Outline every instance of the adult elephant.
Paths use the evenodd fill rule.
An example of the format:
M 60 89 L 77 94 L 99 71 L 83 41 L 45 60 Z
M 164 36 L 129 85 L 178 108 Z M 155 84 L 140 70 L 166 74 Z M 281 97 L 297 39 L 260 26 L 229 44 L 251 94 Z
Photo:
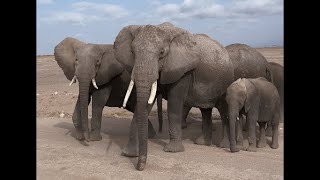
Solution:
M 272 75 L 272 81 L 273 83 L 276 87 L 279 93 L 280 97 L 280 122 L 283 122 L 284 117 L 283 113 L 284 103 L 284 70 L 283 66 L 277 63 L 273 62 L 269 62 L 268 64 Z M 267 126 L 266 135 L 268 136 L 272 136 L 272 127 L 270 123 L 268 123 Z
M 120 63 L 115 59 L 113 45 L 95 44 L 86 43 L 73 38 L 67 37 L 54 48 L 54 53 L 55 59 L 60 67 L 63 71 L 67 79 L 71 81 L 70 85 L 78 80 L 79 82 L 79 94 L 72 118 L 76 131 L 76 138 L 79 140 L 98 141 L 102 139 L 100 132 L 101 128 L 101 123 L 102 113 L 104 106 L 115 107 L 122 107 L 123 99 L 130 81 L 130 75 Z M 126 110 L 133 112 L 136 104 L 135 91 L 132 97 L 128 99 Z M 92 109 L 91 132 L 89 131 L 88 124 L 88 105 L 90 102 L 92 96 Z M 155 132 L 150 121 L 149 124 L 149 137 L 155 136 Z M 135 133 L 131 129 L 129 133 Z
M 164 148 L 164 151 L 171 152 L 175 152 L 184 151 L 184 146 L 182 145 L 181 122 L 184 107 L 196 107 L 201 109 L 203 120 L 206 124 L 204 127 L 206 133 L 205 137 L 205 141 L 211 143 L 212 129 L 211 113 L 219 98 L 225 93 L 226 89 L 233 81 L 233 66 L 229 58 L 228 53 L 224 47 L 216 41 L 208 37 L 200 35 L 194 35 L 169 23 L 163 23 L 159 25 L 149 25 L 143 26 L 133 25 L 124 27 L 119 33 L 114 43 L 115 53 L 117 60 L 124 64 L 127 69 L 132 70 L 131 78 L 131 82 L 135 85 L 137 93 L 137 105 L 135 113 L 137 124 L 139 148 L 137 169 L 142 171 L 145 167 L 147 158 L 148 109 L 154 100 L 154 95 L 159 83 L 163 90 L 162 96 L 167 99 L 170 141 Z M 130 96 L 130 88 L 127 95 Z
M 225 47 L 228 52 L 229 56 L 234 68 L 234 81 L 240 78 L 253 78 L 264 77 L 270 81 L 271 81 L 271 73 L 268 67 L 268 63 L 265 57 L 259 52 L 255 49 L 245 44 L 235 43 L 236 44 L 231 44 Z M 219 111 L 220 115 L 221 115 L 223 132 L 222 136 L 223 138 L 219 145 L 221 147 L 229 147 L 228 128 L 229 123 L 227 113 L 228 108 L 226 102 L 225 95 L 219 99 L 216 107 Z M 187 124 L 186 121 L 187 116 L 191 108 L 185 110 L 184 115 L 185 115 L 182 121 L 183 126 L 181 127 L 186 127 Z M 237 126 L 238 137 L 239 139 L 238 144 L 241 145 L 243 140 L 242 133 L 240 133 L 240 128 L 241 127 Z M 196 144 L 204 145 L 204 141 L 198 141 L 203 138 L 198 138 Z M 204 34 L 200 35 L 208 36 Z
M 231 44 L 225 47 L 227 50 L 234 67 L 234 81 L 240 78 L 256 78 L 263 77 L 267 79 L 268 81 L 272 82 L 272 76 L 267 59 L 257 50 L 245 44 L 235 43 L 236 44 Z M 228 128 L 229 122 L 228 117 L 223 116 L 227 113 L 220 113 L 221 115 L 223 131 L 223 136 L 222 134 L 223 139 L 219 145 L 221 147 L 229 147 L 230 143 L 229 142 L 229 137 Z M 228 109 L 227 104 L 224 97 L 222 98 L 218 105 L 222 111 L 226 111 Z M 237 130 L 239 138 L 238 144 L 242 146 L 243 139 L 241 131 L 238 125 Z M 240 118 L 244 118 L 241 115 Z

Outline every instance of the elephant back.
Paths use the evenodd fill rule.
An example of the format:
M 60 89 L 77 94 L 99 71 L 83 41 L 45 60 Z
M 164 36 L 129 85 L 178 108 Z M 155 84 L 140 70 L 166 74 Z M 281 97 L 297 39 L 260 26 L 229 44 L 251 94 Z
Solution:
M 234 68 L 234 80 L 236 80 L 240 78 L 253 78 L 264 77 L 268 80 L 271 81 L 271 76 L 270 71 L 268 67 L 268 63 L 265 57 L 259 52 L 255 49 L 247 45 L 243 44 L 232 44 L 227 46 L 226 47 L 226 48 L 229 54 L 229 56 L 233 64 Z

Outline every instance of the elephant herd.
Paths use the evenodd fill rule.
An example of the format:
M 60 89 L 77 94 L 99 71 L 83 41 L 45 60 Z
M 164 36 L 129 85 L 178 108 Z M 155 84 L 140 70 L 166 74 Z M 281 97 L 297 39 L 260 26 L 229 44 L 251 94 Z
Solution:
M 128 144 L 122 149 L 122 155 L 132 157 L 138 157 L 137 169 L 142 170 L 146 167 L 148 137 L 153 137 L 157 134 L 148 118 L 153 105 L 157 99 L 159 122 L 159 131 L 162 131 L 162 98 L 167 99 L 167 109 L 170 141 L 164 147 L 165 152 L 180 152 L 185 150 L 182 141 L 182 128 L 187 128 L 186 119 L 191 108 L 195 107 L 200 109 L 202 116 L 202 135 L 196 139 L 195 144 L 212 145 L 212 108 L 217 108 L 221 116 L 223 129 L 223 138 L 219 147 L 230 147 L 231 152 L 238 152 L 243 140 L 242 128 L 248 130 L 249 151 L 256 151 L 256 147 L 264 147 L 266 143 L 265 134 L 272 134 L 272 148 L 278 148 L 278 129 L 279 123 L 283 118 L 283 67 L 275 63 L 268 63 L 264 56 L 255 49 L 243 44 L 234 44 L 224 47 L 217 41 L 204 34 L 193 34 L 168 22 L 157 25 L 130 25 L 123 28 L 118 34 L 113 45 L 95 44 L 86 43 L 70 37 L 66 38 L 57 45 L 54 50 L 55 59 L 67 78 L 71 81 L 70 85 L 78 81 L 79 87 L 79 94 L 72 118 L 78 140 L 97 141 L 101 140 L 101 125 L 102 113 L 104 106 L 113 107 L 122 107 L 134 113 L 131 123 Z M 91 127 L 89 130 L 88 111 L 88 105 L 92 99 L 92 112 Z M 256 146 L 256 122 L 260 127 L 260 135 L 258 144 Z

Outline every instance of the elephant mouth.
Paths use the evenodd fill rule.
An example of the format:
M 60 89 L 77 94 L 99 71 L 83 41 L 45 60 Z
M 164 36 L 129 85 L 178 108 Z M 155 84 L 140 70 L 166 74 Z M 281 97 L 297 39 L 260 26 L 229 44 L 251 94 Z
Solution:
M 95 78 L 93 78 L 92 81 L 93 86 L 97 89 L 98 89 L 98 86 L 97 86 Z M 74 83 L 75 83 L 77 78 L 78 77 L 74 76 L 69 85 L 70 86 Z
M 151 88 L 151 92 L 148 100 L 148 104 L 152 104 L 154 102 L 156 94 L 157 88 L 157 80 L 152 84 Z M 131 80 L 128 87 L 123 103 L 123 108 L 125 108 L 128 100 L 132 91 L 134 85 L 134 81 L 132 80 Z

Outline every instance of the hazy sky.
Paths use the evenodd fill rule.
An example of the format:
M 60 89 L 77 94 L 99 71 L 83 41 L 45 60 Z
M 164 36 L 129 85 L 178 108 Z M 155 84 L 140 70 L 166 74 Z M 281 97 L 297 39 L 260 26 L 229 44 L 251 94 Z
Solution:
M 52 54 L 55 46 L 66 37 L 73 37 L 86 42 L 95 43 L 112 44 L 119 31 L 126 25 L 135 24 L 157 24 L 168 21 L 179 27 L 183 28 L 193 33 L 204 33 L 217 40 L 225 46 L 232 43 L 244 43 L 254 47 L 271 46 L 275 45 L 279 46 L 283 46 L 283 0 L 170 0 L 123 0 L 119 1 L 113 0 L 92 0 L 88 1 L 70 0 L 37 0 L 37 55 Z

